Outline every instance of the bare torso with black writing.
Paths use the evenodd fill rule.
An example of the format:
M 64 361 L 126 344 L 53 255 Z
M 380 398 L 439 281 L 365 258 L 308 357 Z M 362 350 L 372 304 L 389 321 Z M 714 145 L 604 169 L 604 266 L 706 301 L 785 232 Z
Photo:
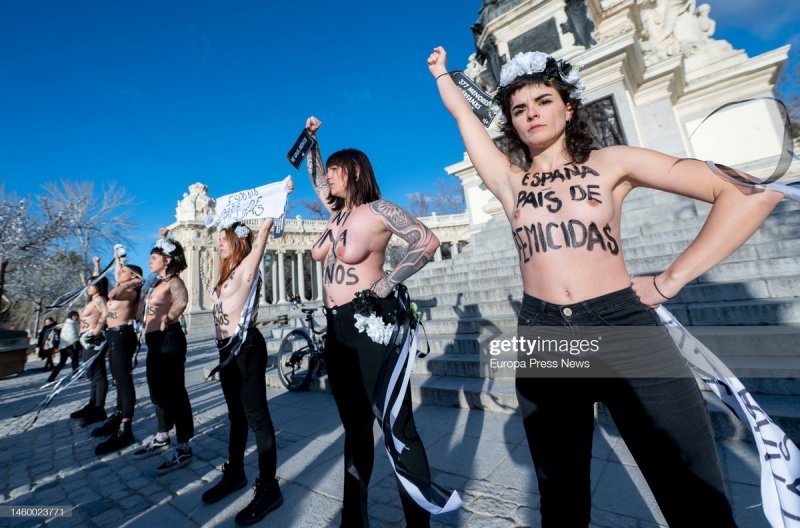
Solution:
M 174 317 L 170 320 L 168 316 L 176 301 L 185 303 L 185 299 L 176 299 L 174 292 L 180 292 L 180 296 L 185 296 L 186 289 L 181 277 L 173 276 L 159 282 L 155 287 L 150 290 L 147 299 L 147 312 L 145 321 L 145 333 L 162 330 L 162 323 L 172 324 L 176 322 L 181 313 L 173 314 Z
M 323 263 L 323 291 L 325 306 L 330 307 L 345 304 L 353 300 L 356 292 L 369 288 L 376 281 L 383 277 L 383 269 L 385 250 L 392 233 L 386 230 L 383 220 L 371 211 L 369 204 L 363 204 L 350 210 L 343 210 L 333 213 L 323 233 L 311 249 L 312 258 Z
M 95 296 L 83 307 L 79 313 L 80 325 L 79 327 L 82 334 L 90 330 L 94 332 L 103 313 L 106 301 L 101 296 Z
M 622 201 L 631 188 L 612 167 L 604 163 L 603 156 L 594 151 L 586 163 L 574 163 L 554 168 L 553 172 L 511 171 L 514 204 L 502 204 L 512 226 L 512 234 L 518 254 L 524 290 L 528 294 L 554 303 L 567 304 L 594 297 L 630 286 L 631 280 L 625 266 L 621 247 L 620 218 Z
M 256 276 L 245 277 L 244 271 L 237 268 L 233 270 L 220 286 L 214 289 L 211 294 L 216 335 L 217 339 L 223 339 L 229 337 L 235 333 L 246 301 L 249 293 L 252 280 L 258 280 Z

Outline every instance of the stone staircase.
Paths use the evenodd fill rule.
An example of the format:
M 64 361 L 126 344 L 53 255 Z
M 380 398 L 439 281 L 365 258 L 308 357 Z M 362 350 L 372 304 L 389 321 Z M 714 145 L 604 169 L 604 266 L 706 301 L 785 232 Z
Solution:
M 667 307 L 736 373 L 769 414 L 771 408 L 780 409 L 780 415 L 773 416 L 793 438 L 800 438 L 800 412 L 794 411 L 800 391 L 800 266 L 800 206 L 784 201 L 745 245 L 719 265 L 684 288 Z M 514 334 L 522 293 L 516 250 L 505 217 L 494 217 L 454 259 L 431 263 L 406 283 L 420 309 L 431 350 L 427 358 L 417 359 L 411 381 L 413 400 L 430 404 L 476 408 L 499 412 L 517 412 L 513 377 L 496 377 L 481 364 L 480 346 L 495 337 Z M 678 253 L 687 247 L 702 225 L 709 207 L 687 199 L 648 190 L 635 190 L 625 202 L 622 245 L 630 273 L 637 275 L 659 272 L 668 267 Z M 714 413 L 716 432 L 725 436 L 745 436 L 745 432 L 722 410 Z M 278 338 L 269 343 L 270 351 L 277 350 Z M 276 376 L 270 382 L 279 383 Z

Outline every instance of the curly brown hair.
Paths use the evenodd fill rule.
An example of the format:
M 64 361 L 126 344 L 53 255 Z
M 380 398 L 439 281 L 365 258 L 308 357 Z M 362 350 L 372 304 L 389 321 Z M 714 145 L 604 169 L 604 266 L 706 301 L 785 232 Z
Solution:
M 511 119 L 511 99 L 514 94 L 525 86 L 532 84 L 545 85 L 556 89 L 562 100 L 572 111 L 572 117 L 568 122 L 565 130 L 566 150 L 573 163 L 584 163 L 589 157 L 591 150 L 595 149 L 594 140 L 589 130 L 588 122 L 589 118 L 588 113 L 580 98 L 571 97 L 570 93 L 575 89 L 575 85 L 564 81 L 561 76 L 567 76 L 572 68 L 568 63 L 549 57 L 544 72 L 520 75 L 506 86 L 500 88 L 495 96 L 501 108 L 503 120 L 500 129 L 504 136 L 502 147 L 512 159 L 520 161 L 524 159 L 529 166 L 533 160 L 528 147 L 520 138 L 513 126 Z

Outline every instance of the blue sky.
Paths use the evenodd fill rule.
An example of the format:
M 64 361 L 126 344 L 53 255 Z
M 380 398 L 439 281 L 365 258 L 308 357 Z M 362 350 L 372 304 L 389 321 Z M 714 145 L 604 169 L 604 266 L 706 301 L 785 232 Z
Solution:
M 404 205 L 409 192 L 429 190 L 434 179 L 447 177 L 443 167 L 460 160 L 464 149 L 454 124 L 442 107 L 424 61 L 434 45 L 443 44 L 448 49 L 450 68 L 463 68 L 473 47 L 470 25 L 476 20 L 481 0 L 453 0 L 390 2 L 299 0 L 290 3 L 249 0 L 37 1 L 5 0 L 0 5 L 0 177 L 8 190 L 20 195 L 39 192 L 43 183 L 60 180 L 91 180 L 100 185 L 114 180 L 129 190 L 139 203 L 135 212 L 140 225 L 131 259 L 142 264 L 159 227 L 173 222 L 175 205 L 190 184 L 201 180 L 217 196 L 294 175 L 297 189 L 294 198 L 314 197 L 304 170 L 295 171 L 284 157 L 310 113 L 324 121 L 320 137 L 324 155 L 340 148 L 357 147 L 369 154 L 385 197 Z M 753 56 L 788 42 L 800 48 L 800 15 L 785 0 L 712 0 L 711 17 L 717 20 L 716 35 Z

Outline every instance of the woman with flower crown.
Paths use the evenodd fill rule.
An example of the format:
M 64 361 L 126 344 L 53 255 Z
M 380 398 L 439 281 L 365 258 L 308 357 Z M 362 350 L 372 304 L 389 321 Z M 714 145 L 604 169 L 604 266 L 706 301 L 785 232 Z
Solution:
M 501 152 L 447 73 L 445 49 L 437 46 L 426 60 L 446 109 L 455 117 L 469 156 L 479 176 L 501 204 L 510 223 L 519 258 L 524 294 L 518 320 L 518 333 L 525 334 L 526 328 L 562 329 L 573 336 L 584 327 L 656 327 L 645 347 L 625 351 L 625 360 L 658 366 L 645 376 L 608 375 L 581 378 L 567 371 L 546 375 L 537 370 L 517 371 L 516 390 L 528 442 L 538 479 L 543 527 L 585 527 L 591 522 L 590 474 L 594 402 L 604 402 L 639 466 L 670 526 L 736 526 L 724 489 L 707 411 L 691 373 L 652 309 L 678 294 L 682 287 L 724 259 L 748 239 L 783 196 L 779 193 L 740 188 L 714 175 L 704 162 L 678 159 L 652 150 L 618 145 L 593 151 L 582 94 L 584 86 L 574 66 L 540 52 L 520 53 L 503 66 L 497 95 L 503 118 L 502 130 L 510 153 Z M 695 241 L 664 271 L 654 276 L 632 278 L 625 267 L 621 245 L 620 220 L 623 199 L 635 187 L 654 188 L 713 203 L 712 211 Z
M 229 459 L 222 467 L 223 477 L 202 495 L 203 502 L 211 505 L 247 484 L 244 468 L 244 457 L 249 427 L 254 432 L 258 456 L 259 475 L 255 482 L 253 500 L 234 517 L 237 525 L 255 524 L 284 502 L 276 476 L 277 464 L 277 448 L 274 429 L 267 402 L 265 370 L 267 366 L 267 350 L 265 340 L 255 325 L 262 279 L 258 274 L 274 219 L 264 218 L 256 236 L 244 223 L 238 222 L 219 230 L 217 246 L 220 259 L 220 273 L 218 282 L 211 293 L 214 321 L 221 366 L 219 370 L 222 389 L 228 411 L 230 426 L 228 447 Z M 293 192 L 293 182 L 289 178 L 286 191 Z
M 158 426 L 157 434 L 144 446 L 134 452 L 134 457 L 143 458 L 169 450 L 164 462 L 155 470 L 160 475 L 185 466 L 191 462 L 193 455 L 189 442 L 194 433 L 192 410 L 185 384 L 185 367 L 187 348 L 186 338 L 178 321 L 188 305 L 188 291 L 179 274 L 188 267 L 182 245 L 171 236 L 168 229 L 160 229 L 160 237 L 150 251 L 149 270 L 158 276 L 145 297 L 144 330 L 147 347 L 146 372 L 151 401 L 155 407 Z M 174 426 L 176 430 L 177 445 L 170 451 L 171 442 L 168 431 Z
M 395 294 L 396 287 L 430 261 L 439 245 L 437 237 L 415 217 L 393 203 L 383 200 L 369 158 L 360 150 L 346 149 L 333 153 L 324 165 L 316 141 L 307 159 L 309 174 L 318 197 L 331 215 L 324 231 L 312 248 L 312 258 L 323 263 L 323 294 L 327 324 L 325 359 L 328 377 L 344 429 L 344 488 L 341 526 L 352 527 L 369 526 L 367 510 L 368 487 L 374 460 L 373 424 L 376 417 L 372 410 L 382 406 L 376 401 L 384 389 L 382 379 L 385 369 L 391 374 L 393 366 L 386 364 L 388 339 L 399 301 Z M 430 525 L 430 513 L 442 512 L 448 494 L 431 483 L 427 456 L 413 420 L 410 390 L 398 396 L 398 410 L 393 427 L 383 429 L 405 447 L 392 463 L 398 476 L 398 486 L 407 526 L 423 528 Z M 385 252 L 392 235 L 397 235 L 409 244 L 407 252 L 390 273 L 384 274 Z M 310 116 L 305 124 L 307 133 L 314 138 L 322 122 Z

